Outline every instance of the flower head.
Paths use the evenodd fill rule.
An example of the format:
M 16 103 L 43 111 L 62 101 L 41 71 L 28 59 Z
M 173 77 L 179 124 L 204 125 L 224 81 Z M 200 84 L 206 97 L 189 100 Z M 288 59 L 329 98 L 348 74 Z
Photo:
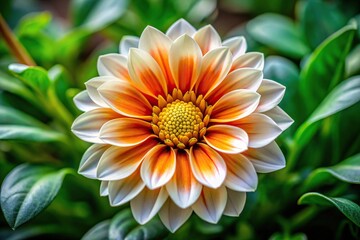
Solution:
M 175 231 L 188 219 L 193 212 L 206 221 L 216 224 L 222 215 L 239 216 L 245 203 L 246 192 L 255 190 L 257 186 L 257 172 L 270 172 L 283 168 L 285 164 L 284 156 L 274 140 L 283 131 L 292 124 L 291 118 L 277 106 L 284 94 L 285 88 L 274 81 L 263 79 L 263 71 L 264 59 L 262 54 L 254 52 L 246 53 L 246 43 L 244 37 L 234 37 L 222 42 L 217 32 L 209 25 L 196 31 L 189 23 L 181 19 L 172 25 L 165 34 L 152 27 L 147 27 L 139 38 L 125 36 L 120 45 L 120 54 L 110 54 L 99 57 L 98 70 L 100 76 L 86 82 L 86 89 L 75 97 L 75 104 L 85 112 L 75 120 L 72 130 L 80 138 L 93 144 L 85 153 L 80 164 L 79 172 L 87 177 L 101 180 L 101 195 L 108 195 L 112 206 L 117 206 L 129 202 L 135 219 L 143 225 L 158 213 L 162 221 L 170 231 Z

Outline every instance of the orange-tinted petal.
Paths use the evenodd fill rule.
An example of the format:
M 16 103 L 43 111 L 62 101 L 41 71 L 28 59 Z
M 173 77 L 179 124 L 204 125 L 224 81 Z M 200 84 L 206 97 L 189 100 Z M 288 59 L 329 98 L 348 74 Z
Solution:
M 244 130 L 240 128 L 232 126 L 226 125 L 215 125 L 208 128 L 204 139 L 208 145 L 220 152 L 232 154 L 242 152 L 246 150 L 249 142 L 248 136 Z
M 127 118 L 122 118 L 120 119 L 115 119 L 104 124 L 100 131 L 100 139 L 107 143 L 117 146 L 123 147 L 132 146 L 136 145 L 143 142 L 148 139 L 155 136 L 152 131 L 150 123 L 142 120 Z
M 176 164 L 176 158 L 175 154 L 174 149 L 163 144 L 154 147 L 147 153 L 141 166 L 141 176 L 143 180 L 149 189 L 153 189 L 158 188 L 164 185 L 171 179 L 175 172 Z
M 146 98 L 138 90 L 131 86 L 129 82 L 123 81 L 106 81 L 102 86 L 98 88 L 98 92 L 107 104 L 116 111 L 125 116 L 139 118 L 146 120 L 151 120 L 152 107 Z
M 143 160 L 145 155 L 154 147 L 159 143 L 155 138 L 150 138 L 140 145 L 131 146 L 129 147 L 121 147 L 113 146 L 106 150 L 102 156 L 98 165 L 97 170 L 97 177 L 102 180 L 119 180 L 127 177 L 133 173 L 139 166 Z
M 114 80 L 118 80 L 117 78 L 110 76 L 103 76 L 99 77 L 96 77 L 91 79 L 85 83 L 86 89 L 92 101 L 98 105 L 104 108 L 108 108 L 109 107 L 104 101 L 99 94 L 97 90 L 104 82 Z
M 224 95 L 232 91 L 240 89 L 247 89 L 251 90 L 256 91 L 260 85 L 263 77 L 262 71 L 256 69 L 248 68 L 241 68 L 243 69 L 238 69 L 234 71 L 227 75 L 225 79 L 212 91 L 208 93 L 205 97 L 210 104 L 214 104 L 218 100 Z
M 80 162 L 79 167 L 78 173 L 86 177 L 93 179 L 97 179 L 96 173 L 98 164 L 101 157 L 106 150 L 110 147 L 109 145 L 101 144 L 94 144 L 88 148 L 83 155 L 83 156 Z
M 166 202 L 164 204 L 162 208 L 159 212 L 159 215 L 161 220 L 166 227 L 173 233 L 185 223 L 187 219 L 191 216 L 192 212 L 192 208 L 181 208 L 176 205 L 172 200 L 168 198 Z
M 182 208 L 186 208 L 192 205 L 196 201 L 199 196 L 201 192 L 202 187 L 200 183 L 196 180 L 192 172 L 190 164 L 190 157 L 188 152 L 182 150 L 178 150 L 176 154 L 176 170 L 174 175 L 171 180 L 167 183 L 166 188 L 171 198 L 175 203 L 177 205 Z
M 137 88 L 144 93 L 157 98 L 158 95 L 166 96 L 167 92 L 167 83 L 165 78 L 159 65 L 150 54 L 145 51 L 135 48 L 131 48 L 129 54 L 128 65 L 129 71 L 133 85 Z
M 195 33 L 193 37 L 200 47 L 203 54 L 204 55 L 210 51 L 221 46 L 221 39 L 219 35 L 215 29 L 210 25 L 207 25 L 200 29 Z
M 168 54 L 172 42 L 169 37 L 164 34 L 160 31 L 148 25 L 142 33 L 140 39 L 139 44 L 139 48 L 148 52 L 156 61 L 160 67 L 166 80 L 168 88 L 171 91 L 175 86 L 174 82 L 169 66 L 169 58 Z
M 190 165 L 193 173 L 196 179 L 202 184 L 211 188 L 218 188 L 223 182 L 225 178 L 226 174 L 226 165 L 222 157 L 214 150 L 205 144 L 201 143 L 198 143 L 190 149 Z
M 97 67 L 100 76 L 113 76 L 123 80 L 129 81 L 130 76 L 129 76 L 127 64 L 127 57 L 123 55 L 119 54 L 105 54 L 107 55 L 103 55 L 98 58 Z
M 230 50 L 233 56 L 233 58 L 237 58 L 238 56 L 242 55 L 246 52 L 247 46 L 246 40 L 244 37 L 240 36 L 241 37 L 233 37 L 226 40 L 221 44 L 224 46 L 229 47 Z
M 253 112 L 259 104 L 260 96 L 259 94 L 253 91 L 244 89 L 235 90 L 226 94 L 219 99 L 214 105 L 213 111 L 211 117 L 211 122 L 228 122 L 237 120 L 247 116 Z
M 173 40 L 177 40 L 176 39 L 184 34 L 186 34 L 189 36 L 193 36 L 193 35 L 196 31 L 196 29 L 184 19 L 179 19 L 179 20 L 172 24 L 169 28 L 166 33 L 167 36 Z
M 264 57 L 262 53 L 254 52 L 250 52 L 240 56 L 234 60 L 232 65 L 231 70 L 232 71 L 236 69 L 243 68 L 252 68 L 256 69 L 263 70 L 264 64 Z
M 200 74 L 195 86 L 195 91 L 199 94 L 205 95 L 212 90 L 221 83 L 221 81 L 225 78 L 229 71 L 231 66 L 231 54 L 228 48 L 218 48 L 209 52 L 203 57 L 201 69 Z
M 197 79 L 200 72 L 201 60 L 202 56 L 201 51 L 198 45 L 192 38 L 187 35 L 184 35 L 175 40 L 170 49 L 170 67 L 175 83 L 176 87 L 184 93 L 191 90 L 195 83 Z
M 139 42 L 139 38 L 134 36 L 128 35 L 124 35 L 126 36 L 123 36 L 120 42 L 119 48 L 119 52 L 124 55 L 127 56 L 129 52 L 130 48 L 138 48 Z

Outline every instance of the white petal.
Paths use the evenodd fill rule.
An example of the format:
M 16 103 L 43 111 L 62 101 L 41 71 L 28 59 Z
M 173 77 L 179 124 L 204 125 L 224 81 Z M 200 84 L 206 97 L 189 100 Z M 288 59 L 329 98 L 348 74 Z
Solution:
M 191 216 L 192 212 L 192 208 L 180 208 L 169 199 L 165 202 L 165 203 L 162 208 L 159 212 L 160 219 L 167 228 L 167 229 L 173 233 L 185 223 L 187 219 Z
M 247 152 L 242 153 L 251 161 L 255 168 L 257 172 L 264 173 L 272 172 L 281 169 L 285 167 L 285 158 L 281 150 L 275 142 L 273 142 L 268 145 L 264 147 L 255 149 L 253 148 L 249 148 Z
M 88 142 L 99 143 L 104 143 L 99 137 L 99 133 L 102 126 L 107 122 L 116 118 L 120 117 L 120 115 L 116 113 L 112 110 L 108 108 L 98 108 L 93 110 L 86 112 L 77 117 L 73 123 L 71 129 L 74 134 L 81 139 Z
M 256 69 L 263 70 L 264 64 L 264 56 L 262 53 L 254 52 L 251 52 L 241 55 L 233 61 L 232 71 L 233 70 L 240 68 L 252 68 Z
M 213 223 L 217 223 L 220 219 L 226 206 L 227 198 L 226 188 L 223 186 L 220 187 L 216 189 L 213 189 L 205 187 L 204 186 L 203 191 L 198 200 L 192 207 L 194 211 L 199 217 L 208 222 Z
M 140 176 L 139 171 L 137 171 L 133 173 L 133 174 L 126 178 L 121 180 L 114 181 L 110 181 L 109 184 L 109 198 L 111 206 L 118 206 L 123 204 L 131 200 L 135 197 L 144 189 L 145 185 Z
M 119 54 L 105 54 L 107 55 L 103 55 L 98 58 L 97 67 L 100 76 L 112 76 L 126 81 L 129 79 L 129 75 L 127 67 L 127 57 L 123 55 Z
M 254 167 L 250 161 L 246 157 L 241 154 L 221 154 L 225 161 L 227 165 L 227 174 L 224 183 L 226 187 L 236 191 L 241 191 L 246 192 L 251 191 L 255 191 L 257 187 L 258 181 L 257 175 Z
M 129 36 L 125 35 L 127 36 L 123 36 L 120 42 L 119 51 L 120 53 L 125 55 L 127 56 L 130 49 L 131 48 L 137 48 L 139 43 L 139 38 L 134 36 Z
M 194 36 L 193 35 L 196 31 L 196 29 L 184 19 L 180 19 L 170 26 L 166 33 L 166 35 L 170 37 L 173 40 L 177 39 L 179 37 L 184 34 L 186 34 L 190 36 Z
M 221 39 L 219 35 L 215 29 L 210 25 L 208 25 L 203 27 L 196 32 L 193 37 L 194 39 L 199 45 L 202 51 L 203 55 L 212 50 L 221 46 Z
M 273 119 L 276 123 L 283 131 L 290 127 L 294 122 L 294 120 L 284 111 L 279 107 L 277 105 L 276 107 L 263 113 Z
M 245 54 L 247 47 L 246 39 L 242 36 L 238 37 L 233 37 L 226 40 L 221 44 L 224 46 L 225 46 L 229 47 L 234 59 L 241 55 Z
M 100 108 L 100 106 L 95 103 L 90 97 L 87 91 L 85 90 L 83 91 L 82 91 L 75 96 L 73 100 L 76 107 L 82 111 L 89 111 L 98 108 Z
M 234 191 L 230 189 L 227 189 L 227 203 L 223 214 L 227 216 L 231 216 L 235 217 L 239 216 L 243 209 L 245 205 L 246 199 L 246 194 L 247 193 Z
M 270 80 L 264 79 L 261 84 L 258 90 L 257 91 L 261 96 L 259 104 L 256 110 L 258 112 L 264 112 L 269 110 L 275 107 L 279 104 L 283 97 L 285 93 L 285 87 L 282 85 L 274 81 Z
M 131 209 L 134 217 L 137 222 L 141 224 L 144 224 L 151 220 L 157 213 L 163 205 L 167 199 L 168 195 L 165 189 L 166 188 L 160 188 L 152 190 L 149 190 L 149 189 L 145 187 L 141 193 L 130 202 Z
M 109 187 L 109 181 L 101 181 L 100 190 L 100 196 L 105 196 L 109 195 L 109 190 L 108 185 Z
M 269 117 L 263 114 L 258 113 L 254 113 L 246 117 L 238 120 L 233 123 L 232 124 L 245 130 L 249 137 L 249 142 L 248 146 L 252 148 L 257 148 L 262 147 L 267 145 L 276 139 L 282 132 L 282 131 L 274 121 Z
M 102 107 L 107 108 L 109 107 L 100 96 L 97 90 L 97 88 L 101 86 L 105 81 L 112 80 L 116 80 L 117 78 L 109 76 L 103 76 L 99 77 L 96 77 L 91 79 L 85 83 L 86 87 L 86 88 L 91 99 L 98 105 Z
M 88 148 L 85 152 L 80 162 L 78 173 L 86 177 L 94 179 L 97 179 L 96 174 L 96 170 L 100 159 L 104 152 L 108 149 L 109 145 L 99 144 L 94 144 Z

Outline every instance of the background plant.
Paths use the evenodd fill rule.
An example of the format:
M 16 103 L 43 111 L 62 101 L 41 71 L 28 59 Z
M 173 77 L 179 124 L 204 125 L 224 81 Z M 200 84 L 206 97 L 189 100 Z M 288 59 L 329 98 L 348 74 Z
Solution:
M 6 0 L 1 3 L 1 13 L 36 65 L 25 68 L 13 63 L 18 61 L 4 39 L 0 39 L 0 154 L 1 206 L 3 213 L 0 217 L 0 239 L 54 238 L 59 239 L 124 239 L 183 239 L 190 235 L 195 239 L 263 239 L 358 239 L 360 222 L 359 192 L 360 174 L 360 126 L 359 121 L 360 101 L 360 3 L 356 1 L 294 0 L 255 1 L 215 0 L 188 1 L 174 0 L 112 0 L 100 1 L 84 0 L 62 1 L 25 1 Z M 99 182 L 82 177 L 76 173 L 81 157 L 88 145 L 72 135 L 69 128 L 75 117 L 80 114 L 73 105 L 72 97 L 84 88 L 84 82 L 96 75 L 96 62 L 99 55 L 117 51 L 120 38 L 125 35 L 139 35 L 147 24 L 165 31 L 174 21 L 182 17 L 198 27 L 210 22 L 225 36 L 244 35 L 248 41 L 249 51 L 262 51 L 266 57 L 264 76 L 279 82 L 287 87 L 286 95 L 280 105 L 296 122 L 277 141 L 286 155 L 287 167 L 281 171 L 259 176 L 259 186 L 257 191 L 249 194 L 245 209 L 239 218 L 223 217 L 218 225 L 207 224 L 195 216 L 174 234 L 169 234 L 157 218 L 143 226 L 139 226 L 134 220 L 127 206 L 112 208 L 105 198 L 98 196 Z

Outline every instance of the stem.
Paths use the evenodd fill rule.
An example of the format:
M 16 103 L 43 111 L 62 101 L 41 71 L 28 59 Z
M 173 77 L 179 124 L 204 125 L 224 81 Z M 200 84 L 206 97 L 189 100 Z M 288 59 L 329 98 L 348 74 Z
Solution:
M 35 66 L 36 64 L 32 58 L 25 49 L 16 38 L 14 34 L 11 31 L 9 27 L 3 18 L 1 14 L 0 15 L 0 35 L 2 35 L 4 39 L 10 50 L 19 63 L 25 64 L 29 66 Z

